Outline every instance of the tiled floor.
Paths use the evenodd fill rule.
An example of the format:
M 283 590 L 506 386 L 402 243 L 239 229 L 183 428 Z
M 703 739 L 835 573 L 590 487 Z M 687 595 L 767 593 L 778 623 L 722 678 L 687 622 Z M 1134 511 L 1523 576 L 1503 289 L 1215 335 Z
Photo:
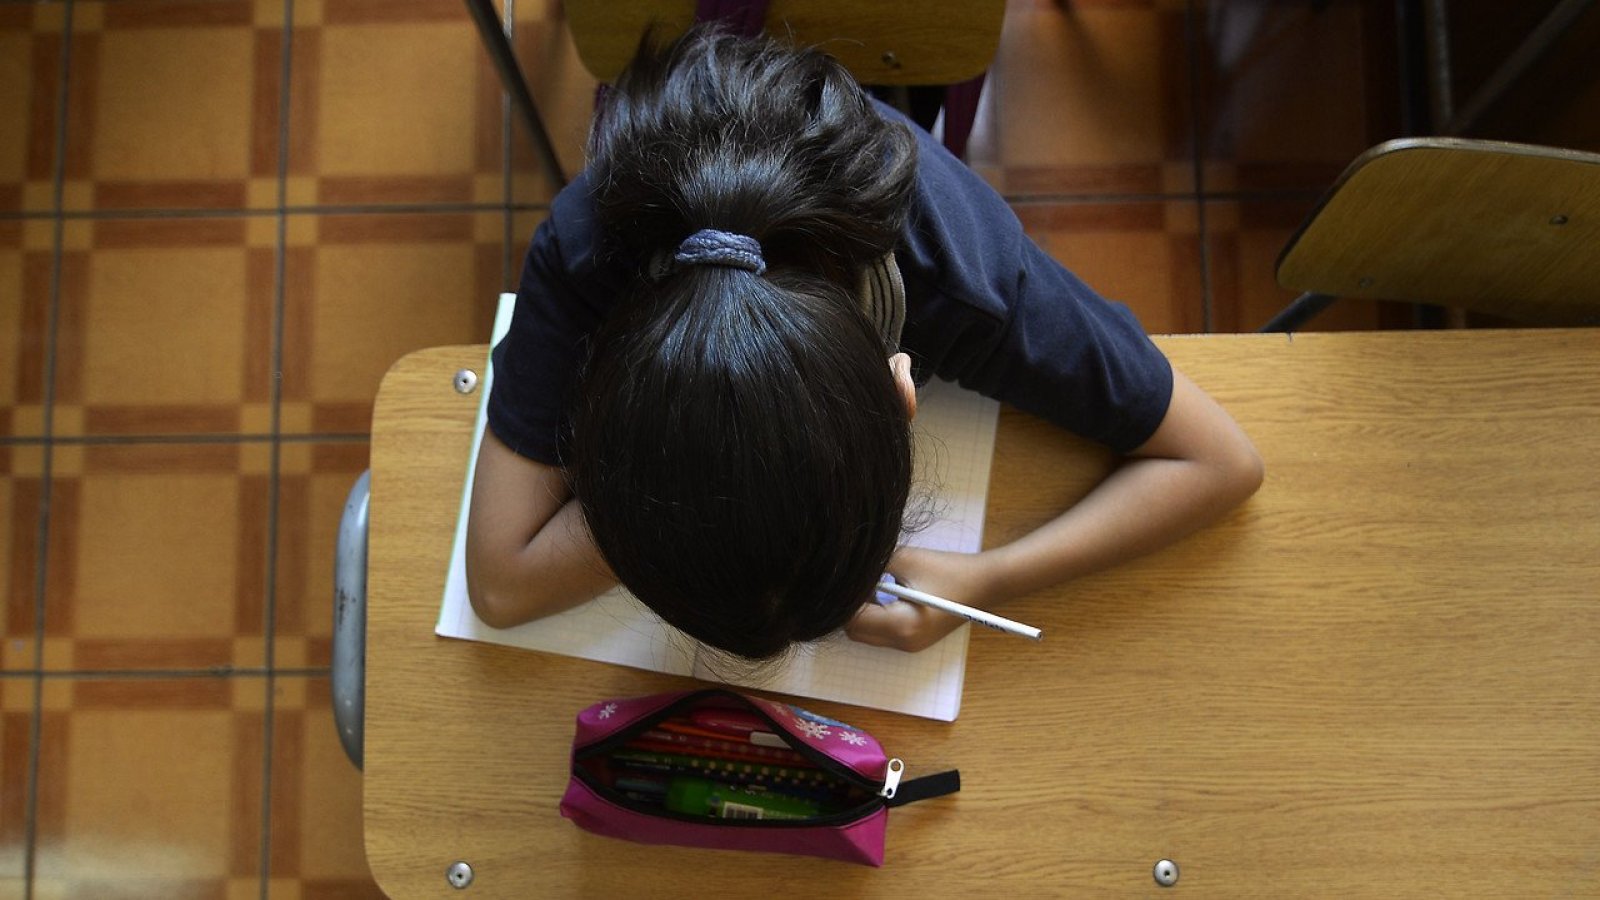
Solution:
M 1355 2 L 1336 2 L 1317 12 L 1309 3 L 1269 3 L 1256 0 L 1117 2 L 1011 0 L 991 81 L 969 153 L 969 161 L 1012 201 L 1025 225 L 1042 245 L 1107 295 L 1130 303 L 1153 332 L 1238 331 L 1259 328 L 1291 297 L 1272 282 L 1276 254 L 1325 186 L 1364 148 L 1391 135 L 1372 121 L 1389 117 L 1368 95 L 1386 90 L 1380 72 L 1395 52 Z M 1374 304 L 1343 304 L 1314 327 L 1381 327 L 1388 319 Z
M 349 897 L 375 894 L 361 849 L 360 776 L 342 756 L 328 709 L 332 544 L 346 489 L 365 466 L 371 403 L 381 375 L 398 356 L 422 346 L 483 341 L 496 291 L 514 282 L 524 242 L 541 216 L 550 185 L 503 113 L 497 84 L 459 0 L 88 0 L 0 4 L 0 576 L 7 595 L 0 655 L 0 897 Z M 1271 282 L 1273 257 L 1323 186 L 1381 131 L 1388 101 L 1372 85 L 1392 51 L 1354 0 L 1326 4 L 1253 0 L 1013 0 L 970 155 L 1042 244 L 1107 294 L 1132 304 L 1152 331 L 1252 330 L 1288 297 Z M 570 49 L 554 0 L 517 0 L 517 42 L 567 169 L 576 169 L 594 85 Z M 1381 311 L 1349 303 L 1318 322 L 1321 327 L 1376 327 Z

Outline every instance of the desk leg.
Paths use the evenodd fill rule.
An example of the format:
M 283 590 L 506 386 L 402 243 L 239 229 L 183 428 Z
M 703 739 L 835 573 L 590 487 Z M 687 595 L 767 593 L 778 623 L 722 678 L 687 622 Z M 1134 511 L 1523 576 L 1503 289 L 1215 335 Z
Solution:
M 558 190 L 566 186 L 567 180 L 518 63 L 515 54 L 490 0 L 463 0 L 478 29 L 485 48 L 500 77 L 502 83 L 525 126 L 546 171 Z

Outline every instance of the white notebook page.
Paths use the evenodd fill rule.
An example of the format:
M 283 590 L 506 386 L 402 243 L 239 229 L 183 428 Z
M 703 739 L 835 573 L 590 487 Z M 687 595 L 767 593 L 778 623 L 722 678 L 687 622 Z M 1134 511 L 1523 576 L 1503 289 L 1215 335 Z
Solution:
M 440 636 L 481 641 L 720 681 L 700 660 L 697 642 L 668 626 L 621 587 L 565 613 L 509 629 L 491 629 L 476 618 L 467 599 L 464 570 L 465 533 L 473 469 L 485 425 L 486 402 L 494 375 L 490 369 L 480 383 L 480 406 L 437 632 Z M 799 650 L 785 665 L 756 680 L 733 680 L 738 685 L 951 721 L 959 713 L 970 627 L 965 625 L 934 646 L 915 655 L 859 644 L 838 635 Z M 934 524 L 906 538 L 911 545 L 974 553 L 980 548 L 998 404 L 949 383 L 934 382 L 919 391 L 915 449 L 920 483 L 932 494 Z M 497 342 L 508 326 L 513 295 L 503 295 L 492 341 Z

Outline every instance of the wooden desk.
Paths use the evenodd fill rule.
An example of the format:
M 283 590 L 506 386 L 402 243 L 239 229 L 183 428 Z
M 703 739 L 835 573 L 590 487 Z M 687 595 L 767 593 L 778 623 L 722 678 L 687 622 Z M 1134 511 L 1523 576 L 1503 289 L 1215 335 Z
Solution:
M 406 357 L 386 378 L 377 401 L 372 457 L 365 803 L 367 853 L 378 882 L 394 897 L 753 897 L 782 884 L 832 897 L 1158 894 L 1151 867 L 1165 857 L 1178 862 L 1182 896 L 1564 896 L 1600 894 L 1600 330 L 1219 336 L 1161 339 L 1176 364 L 1229 407 L 1258 442 L 1269 471 L 1263 491 L 1224 523 L 1152 558 L 1011 606 L 1006 612 L 1046 630 L 1042 645 L 980 630 L 973 637 L 963 714 L 951 725 L 817 702 L 805 705 L 869 729 L 916 774 L 961 767 L 961 794 L 892 811 L 884 870 L 799 858 L 640 846 L 587 835 L 557 816 L 575 713 L 594 699 L 690 686 L 688 680 L 432 636 L 476 399 L 452 391 L 453 372 L 482 364 L 483 348 L 441 348 Z M 989 509 L 989 541 L 1002 541 L 1043 520 L 1083 491 L 1109 462 L 1103 454 L 1009 409 L 1002 416 Z M 447 865 L 466 859 L 477 877 L 464 893 L 446 886 Z

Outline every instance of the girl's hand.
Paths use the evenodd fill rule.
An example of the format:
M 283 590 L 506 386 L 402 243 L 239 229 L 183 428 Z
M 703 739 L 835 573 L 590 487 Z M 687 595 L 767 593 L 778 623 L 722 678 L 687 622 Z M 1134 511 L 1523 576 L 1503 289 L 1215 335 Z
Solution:
M 916 653 L 930 647 L 965 623 L 965 619 L 902 600 L 884 605 L 869 599 L 846 627 L 846 635 L 854 641 Z M 889 571 L 901 584 L 965 604 L 982 607 L 987 595 L 985 568 L 982 555 L 944 552 L 913 547 L 901 547 L 891 560 Z

